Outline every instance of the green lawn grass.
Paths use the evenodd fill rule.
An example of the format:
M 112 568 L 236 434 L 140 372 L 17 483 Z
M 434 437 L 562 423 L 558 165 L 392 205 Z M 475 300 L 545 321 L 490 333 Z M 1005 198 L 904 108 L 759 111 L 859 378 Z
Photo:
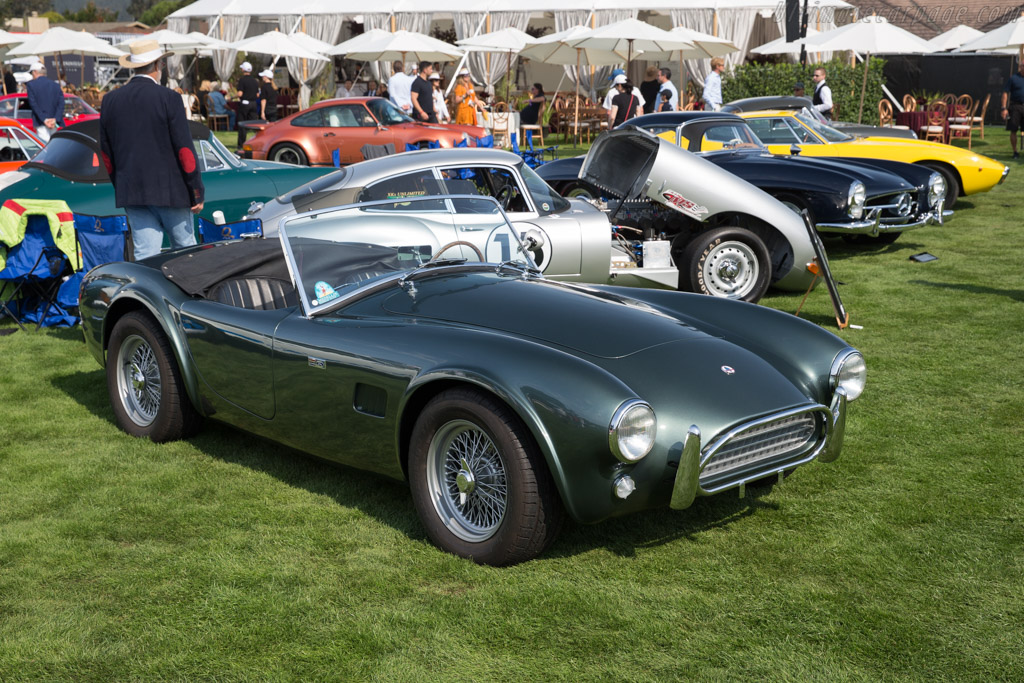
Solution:
M 441 553 L 425 538 L 404 485 L 318 461 L 210 422 L 193 440 L 163 445 L 132 439 L 114 427 L 101 368 L 86 354 L 78 329 L 0 336 L 0 680 L 276 679 L 337 680 L 1021 680 L 1024 676 L 1024 524 L 1022 444 L 1024 301 L 1024 168 L 1015 163 L 1006 184 L 960 201 L 952 221 L 905 235 L 892 246 L 860 250 L 829 239 L 832 267 L 856 328 L 839 333 L 865 353 L 869 368 L 868 390 L 851 408 L 843 456 L 833 465 L 807 465 L 770 493 L 739 499 L 735 492 L 700 500 L 688 512 L 654 511 L 587 527 L 569 523 L 551 549 L 537 560 L 504 570 L 484 567 Z M 821 287 L 812 293 L 801 315 L 835 331 L 827 293 Z M 989 129 L 976 150 L 1006 161 L 1010 154 L 1005 132 Z M 764 304 L 794 312 L 802 296 L 773 293 Z M 924 265 L 907 259 L 922 250 L 940 258 Z

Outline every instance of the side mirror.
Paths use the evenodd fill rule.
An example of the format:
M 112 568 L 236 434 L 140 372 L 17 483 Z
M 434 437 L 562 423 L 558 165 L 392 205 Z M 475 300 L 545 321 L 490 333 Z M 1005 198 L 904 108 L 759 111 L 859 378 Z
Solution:
M 529 251 L 536 251 L 540 249 L 546 244 L 542 233 L 536 229 L 529 229 L 521 234 L 521 240 L 525 248 Z
M 800 155 L 801 151 L 801 148 L 795 143 L 791 145 L 790 150 L 789 150 L 791 155 L 795 156 Z

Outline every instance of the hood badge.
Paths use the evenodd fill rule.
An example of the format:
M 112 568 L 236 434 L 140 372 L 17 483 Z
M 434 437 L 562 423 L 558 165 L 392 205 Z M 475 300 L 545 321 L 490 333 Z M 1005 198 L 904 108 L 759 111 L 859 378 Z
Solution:
M 722 365 L 721 368 L 722 372 L 726 374 L 727 375 L 732 375 L 736 373 L 735 369 L 730 366 L 726 365 Z
M 709 213 L 707 207 L 700 205 L 684 197 L 673 189 L 669 189 L 662 192 L 662 197 L 667 206 L 687 215 L 699 220 L 703 220 L 702 216 Z

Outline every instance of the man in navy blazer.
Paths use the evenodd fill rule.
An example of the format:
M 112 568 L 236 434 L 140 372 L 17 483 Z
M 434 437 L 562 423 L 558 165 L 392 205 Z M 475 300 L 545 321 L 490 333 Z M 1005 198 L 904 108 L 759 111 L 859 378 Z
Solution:
M 64 95 L 59 85 L 54 81 L 46 77 L 46 68 L 41 62 L 36 62 L 29 68 L 33 78 L 26 83 L 26 92 L 34 126 L 37 134 L 44 142 L 48 142 L 52 133 L 60 126 L 64 126 Z
M 192 214 L 202 211 L 205 192 L 196 158 L 185 112 L 180 95 L 159 84 L 164 55 L 157 42 L 152 40 L 138 40 L 129 44 L 130 53 L 119 58 L 120 65 L 134 69 L 134 74 L 127 84 L 104 97 L 100 121 L 100 143 L 104 162 L 115 191 L 115 205 L 124 208 L 133 239 L 136 261 L 159 253 L 165 232 L 173 248 L 195 245 Z

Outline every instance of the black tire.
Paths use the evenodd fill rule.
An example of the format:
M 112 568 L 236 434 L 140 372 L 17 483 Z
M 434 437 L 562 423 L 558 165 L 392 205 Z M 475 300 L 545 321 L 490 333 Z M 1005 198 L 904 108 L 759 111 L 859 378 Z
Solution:
M 771 281 L 771 263 L 767 248 L 759 237 L 746 229 L 735 227 L 725 227 L 710 230 L 695 237 L 686 247 L 680 265 L 680 283 L 689 291 L 755 303 L 764 295 Z
M 947 187 L 947 191 L 944 204 L 944 209 L 951 209 L 958 199 L 960 195 L 960 189 L 958 177 L 955 172 L 948 167 L 938 163 L 928 162 L 922 162 L 922 165 L 932 170 L 941 174 L 944 178 Z
M 776 197 L 779 201 L 796 213 L 800 215 L 802 211 L 806 210 L 810 219 L 812 224 L 816 223 L 815 215 L 805 200 L 797 196 L 788 194 L 783 194 Z
M 583 183 L 574 182 L 567 185 L 561 193 L 563 197 L 574 198 L 578 198 L 590 201 L 598 199 L 597 195 L 591 187 Z
M 127 314 L 117 321 L 110 336 L 106 368 L 108 390 L 117 425 L 131 436 L 147 438 L 159 443 L 184 438 L 194 434 L 202 424 L 202 417 L 193 407 L 186 393 L 177 362 L 166 336 L 157 323 L 146 313 L 136 311 Z
M 482 564 L 504 566 L 526 561 L 538 555 L 558 533 L 565 515 L 552 478 L 528 430 L 509 408 L 491 396 L 467 387 L 444 391 L 429 402 L 418 418 L 410 441 L 409 474 L 414 505 L 429 537 L 440 549 Z
M 269 160 L 296 165 L 309 165 L 308 158 L 304 151 L 298 145 L 291 143 L 281 143 L 273 148 L 269 155 Z

